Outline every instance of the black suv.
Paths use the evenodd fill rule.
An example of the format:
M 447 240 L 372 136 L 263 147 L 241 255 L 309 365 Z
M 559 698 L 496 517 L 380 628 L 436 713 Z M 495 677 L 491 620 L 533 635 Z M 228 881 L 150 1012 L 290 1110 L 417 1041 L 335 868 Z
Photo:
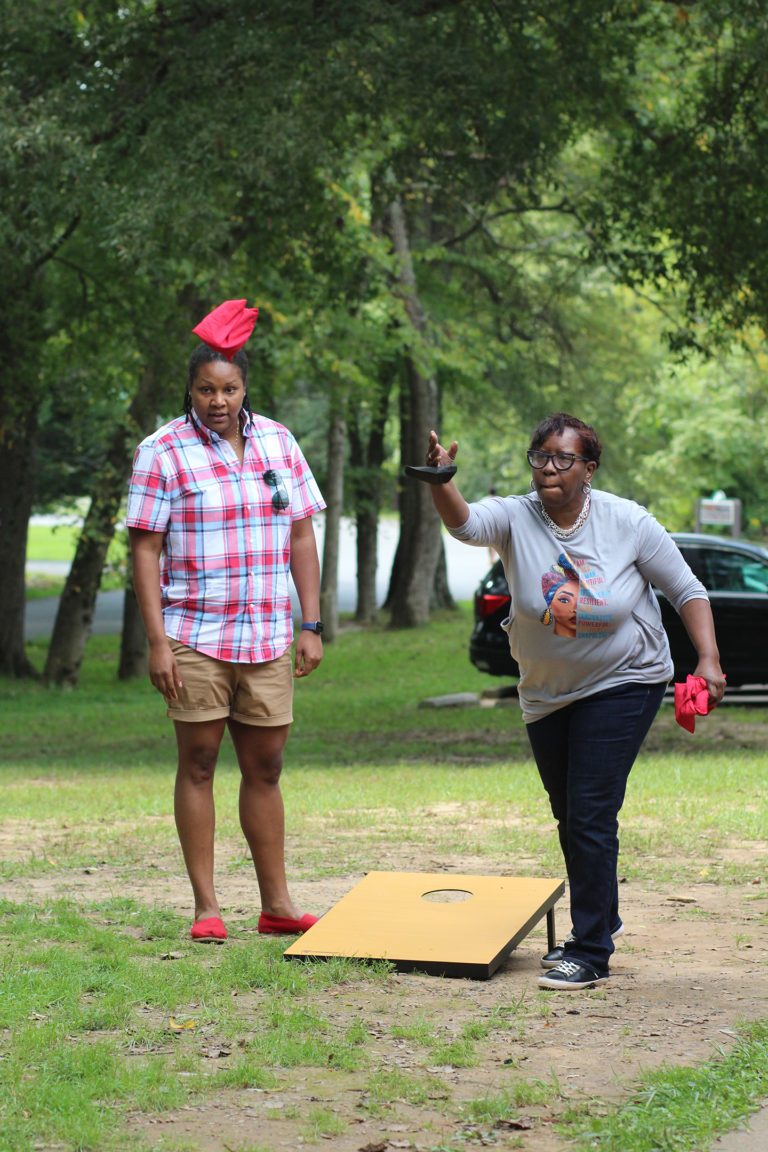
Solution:
M 768 683 L 768 550 L 750 542 L 703 534 L 672 533 L 673 538 L 693 571 L 707 588 L 713 613 L 721 662 L 729 687 Z M 509 651 L 508 638 L 499 625 L 509 613 L 509 592 L 501 561 L 496 561 L 478 587 L 474 600 L 475 623 L 469 645 L 470 661 L 481 671 L 497 676 L 518 677 L 519 670 Z M 696 654 L 678 615 L 663 595 L 657 591 L 664 626 L 669 638 L 676 680 L 683 680 L 695 668 Z

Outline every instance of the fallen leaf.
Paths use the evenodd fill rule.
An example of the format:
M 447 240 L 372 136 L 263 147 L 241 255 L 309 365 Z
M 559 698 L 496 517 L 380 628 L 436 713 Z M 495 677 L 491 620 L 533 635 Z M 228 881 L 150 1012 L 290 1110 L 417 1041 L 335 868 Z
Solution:
M 170 1029 L 175 1032 L 180 1032 L 186 1030 L 196 1028 L 196 1021 L 192 1020 L 182 1022 L 178 1022 L 171 1016 L 169 1024 Z

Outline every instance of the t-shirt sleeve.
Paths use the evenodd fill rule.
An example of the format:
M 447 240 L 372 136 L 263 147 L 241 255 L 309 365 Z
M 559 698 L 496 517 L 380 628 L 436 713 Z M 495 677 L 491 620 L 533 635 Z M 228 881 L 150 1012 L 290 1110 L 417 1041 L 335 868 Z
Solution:
M 456 528 L 447 528 L 450 535 L 464 543 L 479 546 L 494 546 L 499 549 L 505 537 L 509 535 L 510 529 L 516 518 L 517 510 L 517 498 L 487 497 L 481 501 L 469 504 L 469 517 L 464 524 Z
M 661 591 L 677 611 L 688 601 L 694 599 L 709 599 L 706 588 L 692 571 L 672 538 L 653 516 L 644 510 L 638 528 L 638 554 L 637 565 L 642 574 L 650 583 Z

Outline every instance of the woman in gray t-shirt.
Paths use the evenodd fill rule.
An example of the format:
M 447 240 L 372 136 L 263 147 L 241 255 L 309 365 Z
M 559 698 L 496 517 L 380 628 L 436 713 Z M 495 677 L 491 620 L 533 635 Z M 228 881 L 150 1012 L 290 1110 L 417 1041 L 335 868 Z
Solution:
M 503 563 L 511 595 L 510 615 L 503 624 L 520 671 L 519 696 L 530 744 L 555 817 L 569 881 L 572 928 L 563 945 L 543 957 L 540 987 L 573 990 L 607 979 L 614 940 L 624 932 L 618 907 L 618 819 L 629 773 L 674 672 L 653 584 L 660 589 L 678 611 L 699 657 L 694 674 L 705 679 L 711 705 L 721 701 L 725 687 L 707 593 L 663 527 L 637 503 L 592 489 L 591 481 L 600 461 L 601 447 L 594 429 L 572 416 L 556 412 L 534 430 L 527 455 L 532 474 L 530 494 L 493 498 L 469 505 L 452 480 L 458 443 L 445 449 L 431 432 L 426 462 L 430 469 L 452 467 L 431 489 L 436 509 L 451 535 L 470 544 L 495 548 Z

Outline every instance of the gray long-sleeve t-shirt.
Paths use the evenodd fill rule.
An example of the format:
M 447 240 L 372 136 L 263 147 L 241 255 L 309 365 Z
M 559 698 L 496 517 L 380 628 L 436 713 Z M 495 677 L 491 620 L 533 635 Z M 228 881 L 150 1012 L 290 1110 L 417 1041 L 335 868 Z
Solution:
M 668 642 L 652 585 L 660 589 L 678 612 L 689 599 L 708 599 L 704 585 L 696 578 L 668 533 L 645 508 L 631 501 L 593 489 L 590 513 L 584 525 L 568 540 L 559 540 L 544 522 L 536 495 L 493 497 L 471 505 L 467 523 L 450 531 L 452 536 L 471 545 L 495 547 L 503 564 L 511 595 L 510 617 L 501 625 L 509 636 L 510 651 L 520 667 L 519 696 L 525 722 L 535 721 L 575 700 L 627 682 L 655 684 L 668 681 L 674 673 Z

